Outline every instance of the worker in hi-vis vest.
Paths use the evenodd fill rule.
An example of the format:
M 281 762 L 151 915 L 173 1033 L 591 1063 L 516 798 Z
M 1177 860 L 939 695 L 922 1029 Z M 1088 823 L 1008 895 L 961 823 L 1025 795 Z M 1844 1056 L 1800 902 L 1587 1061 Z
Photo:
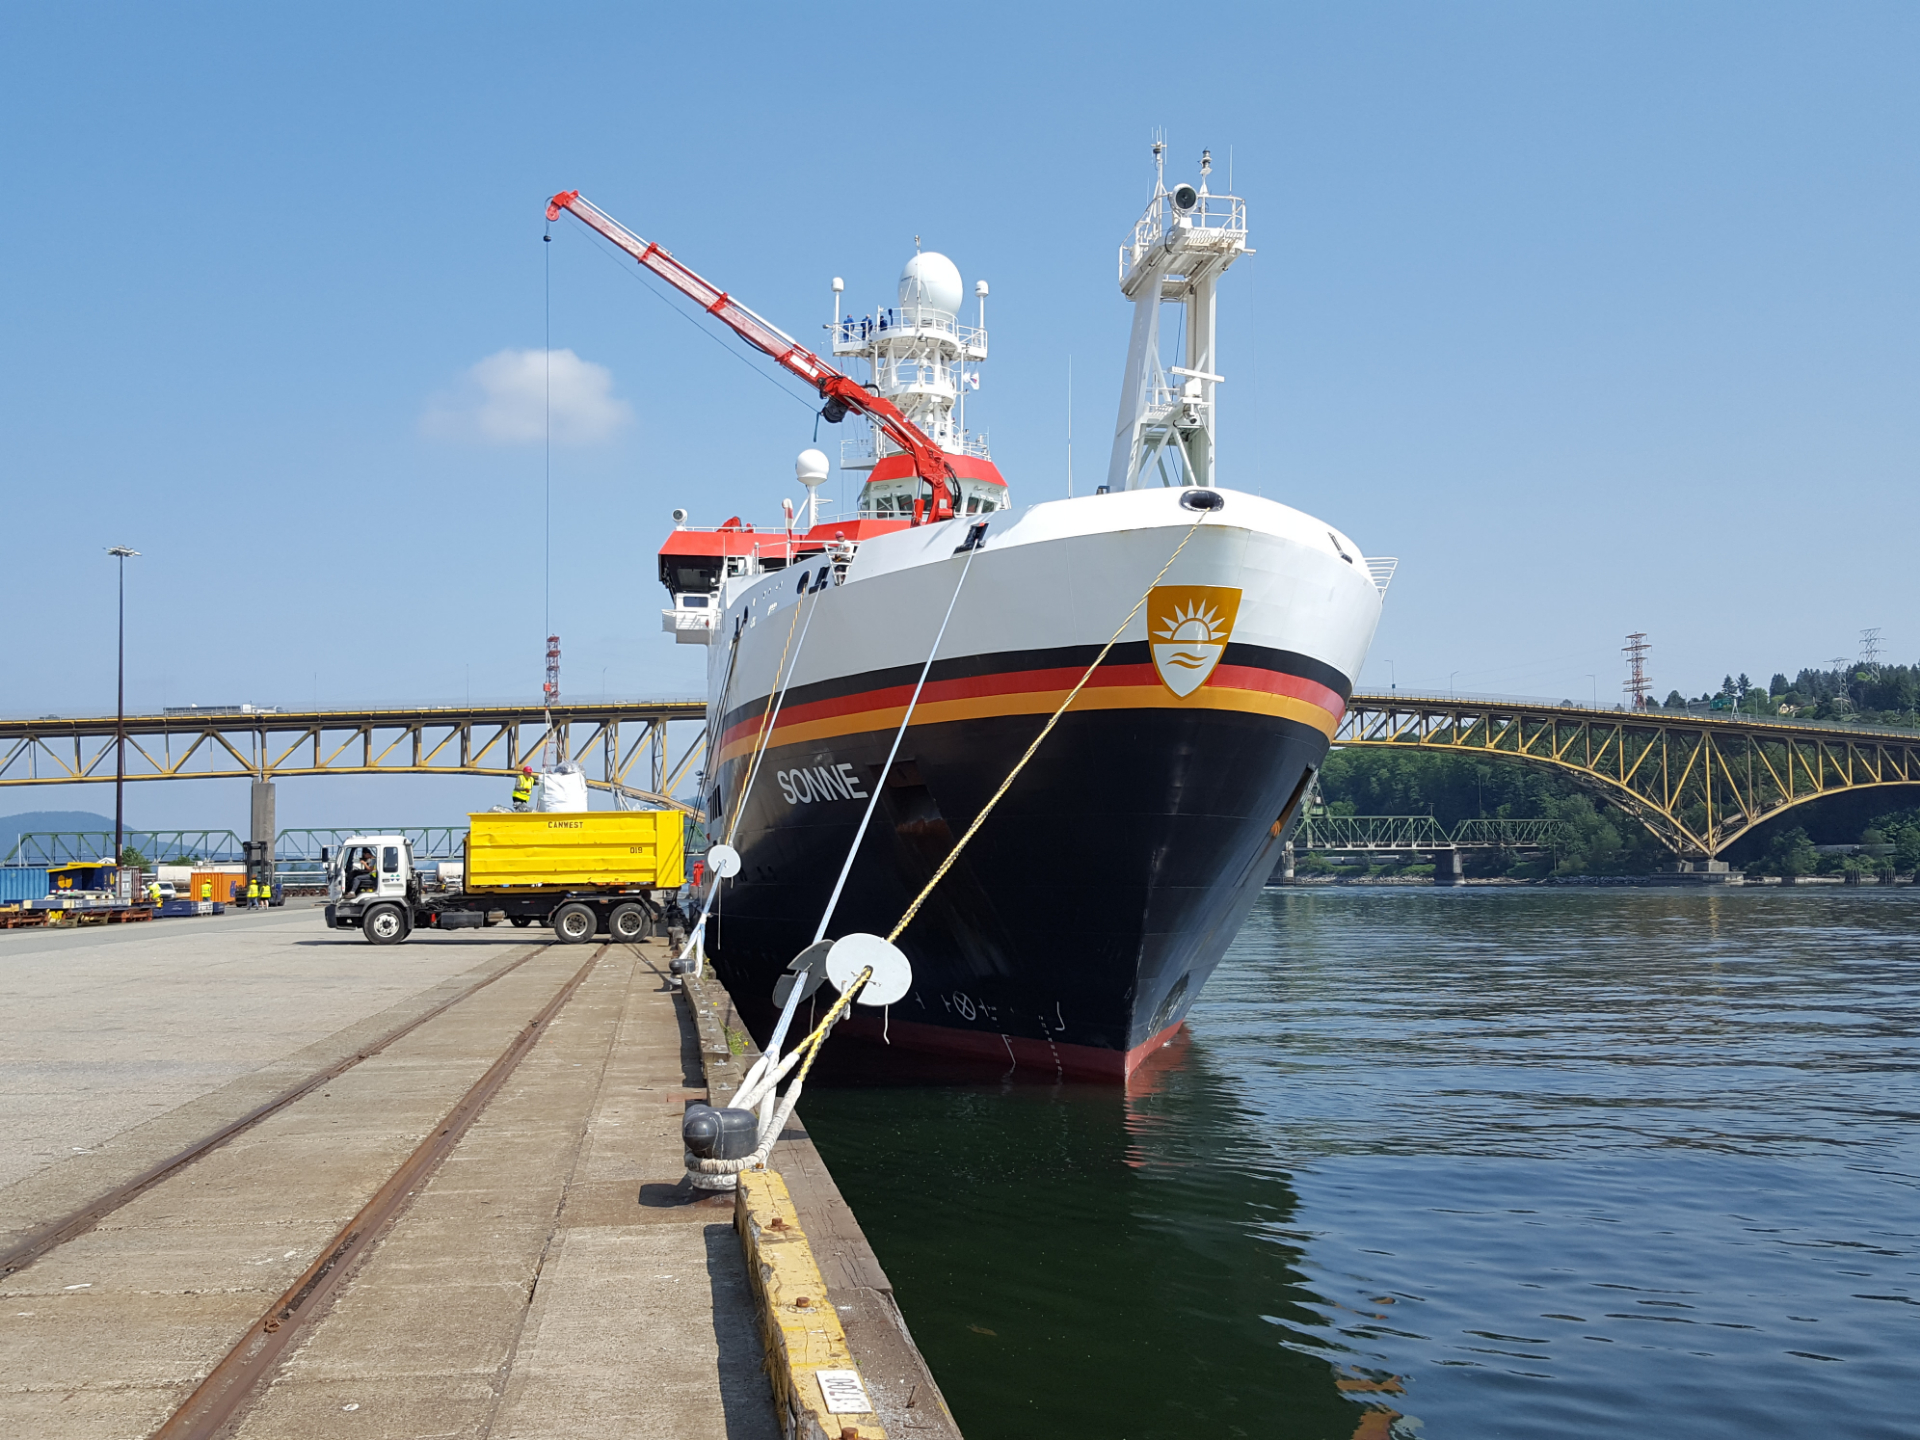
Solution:
M 257 878 L 249 878 L 246 889 L 246 909 L 257 909 L 259 904 L 259 886 Z
M 202 902 L 211 901 L 213 892 L 212 882 L 209 880 L 203 880 L 201 884 L 199 897 Z
M 512 793 L 512 803 L 514 811 L 528 811 L 531 807 L 531 799 L 535 781 L 533 772 L 530 766 L 523 766 L 521 774 L 517 777 Z

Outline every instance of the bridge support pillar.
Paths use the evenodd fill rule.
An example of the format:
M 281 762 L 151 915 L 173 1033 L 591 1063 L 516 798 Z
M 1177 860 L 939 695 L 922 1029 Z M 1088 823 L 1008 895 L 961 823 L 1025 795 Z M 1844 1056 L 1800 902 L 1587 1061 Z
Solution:
M 1281 856 L 1277 867 L 1271 878 L 1272 883 L 1291 884 L 1295 877 L 1295 852 L 1293 840 L 1289 839 L 1283 845 Z
M 250 824 L 249 839 L 261 848 L 252 849 L 252 854 L 260 857 L 258 863 L 263 867 L 261 878 L 270 882 L 274 874 L 274 844 L 277 831 L 275 786 L 273 782 L 256 780 L 251 785 Z
M 1455 848 L 1435 852 L 1434 860 L 1434 885 L 1461 885 L 1464 881 L 1461 850 Z

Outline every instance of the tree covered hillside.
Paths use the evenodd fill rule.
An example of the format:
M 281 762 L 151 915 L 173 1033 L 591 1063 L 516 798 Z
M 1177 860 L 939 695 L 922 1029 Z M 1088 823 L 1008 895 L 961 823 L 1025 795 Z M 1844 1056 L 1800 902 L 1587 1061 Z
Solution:
M 1580 789 L 1569 779 L 1537 767 L 1456 754 L 1350 747 L 1331 751 L 1319 778 L 1320 797 L 1335 814 L 1431 815 L 1449 829 L 1471 817 L 1560 820 L 1561 842 L 1553 870 L 1560 875 L 1625 875 L 1654 873 L 1674 857 L 1638 821 Z M 1920 861 L 1920 812 L 1909 793 L 1891 789 L 1843 795 L 1788 811 L 1736 844 L 1727 857 L 1738 867 L 1768 875 L 1831 873 L 1849 868 L 1913 870 Z M 1469 860 L 1478 874 L 1508 864 L 1490 851 Z M 1819 853 L 1816 844 L 1862 845 L 1858 856 Z
M 1802 668 L 1791 682 L 1783 672 L 1776 672 L 1764 688 L 1753 683 L 1746 674 L 1725 677 L 1718 691 L 1690 699 L 1676 690 L 1670 692 L 1662 708 L 1672 709 L 1708 707 L 1754 714 L 1785 714 L 1805 719 L 1829 719 L 1903 726 L 1920 725 L 1920 665 L 1855 665 L 1822 669 Z

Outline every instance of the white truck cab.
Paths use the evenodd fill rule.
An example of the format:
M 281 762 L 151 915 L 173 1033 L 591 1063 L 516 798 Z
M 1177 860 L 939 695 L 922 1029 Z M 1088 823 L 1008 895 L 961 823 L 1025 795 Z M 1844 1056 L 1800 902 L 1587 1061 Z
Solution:
M 415 874 L 411 843 L 406 837 L 397 835 L 372 835 L 351 837 L 328 861 L 328 897 L 334 902 L 379 899 L 405 900 Z

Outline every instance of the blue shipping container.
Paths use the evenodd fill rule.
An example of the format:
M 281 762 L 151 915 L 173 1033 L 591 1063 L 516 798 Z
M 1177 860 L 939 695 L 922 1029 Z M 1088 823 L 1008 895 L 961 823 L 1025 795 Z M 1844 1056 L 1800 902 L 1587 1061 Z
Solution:
M 44 867 L 0 866 L 0 904 L 17 904 L 23 901 L 45 899 L 51 890 L 48 870 Z

